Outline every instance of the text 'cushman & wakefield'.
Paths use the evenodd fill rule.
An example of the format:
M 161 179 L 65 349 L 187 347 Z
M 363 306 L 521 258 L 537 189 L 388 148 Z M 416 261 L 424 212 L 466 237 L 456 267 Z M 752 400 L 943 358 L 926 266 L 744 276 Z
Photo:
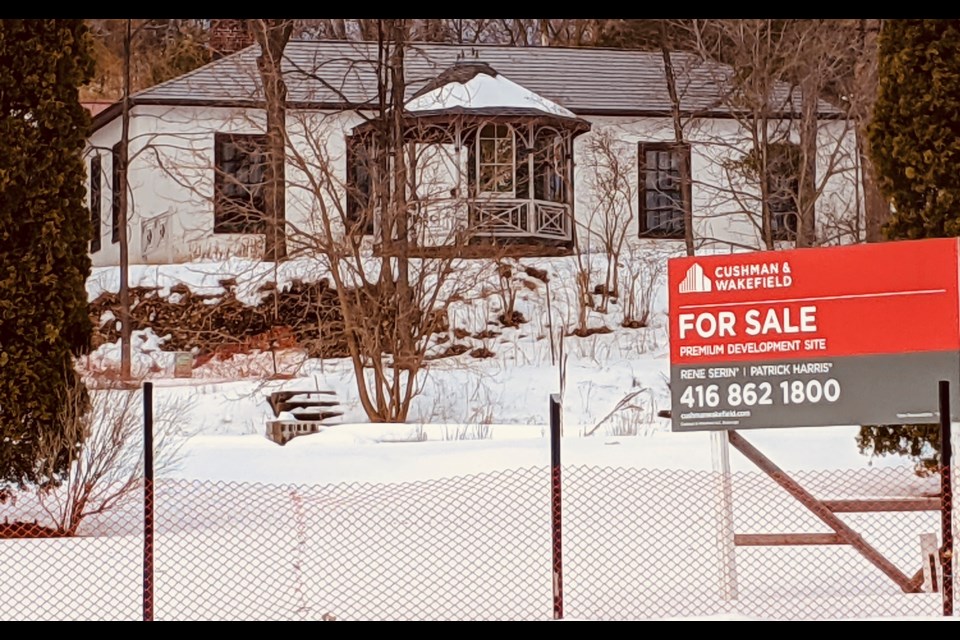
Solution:
M 713 284 L 717 291 L 764 289 L 783 288 L 791 286 L 793 282 L 789 262 L 771 262 L 758 264 L 740 265 L 736 264 L 717 266 L 714 270 Z

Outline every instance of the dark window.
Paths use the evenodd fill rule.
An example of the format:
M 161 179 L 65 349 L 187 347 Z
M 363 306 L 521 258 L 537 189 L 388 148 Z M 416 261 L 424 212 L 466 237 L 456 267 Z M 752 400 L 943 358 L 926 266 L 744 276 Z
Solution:
M 766 187 L 767 191 L 772 237 L 777 240 L 795 240 L 797 232 L 799 219 L 800 185 L 800 177 L 802 162 L 800 146 L 796 144 L 783 142 L 768 145 Z
M 215 134 L 215 178 L 214 233 L 264 233 L 266 228 L 265 221 L 265 185 L 267 136 L 260 134 Z
M 111 202 L 111 243 L 118 243 L 120 238 L 120 206 L 122 176 L 120 155 L 121 147 L 121 143 L 118 143 L 112 147 L 112 180 L 111 187 L 112 191 Z
M 372 147 L 367 140 L 348 135 L 346 154 L 346 221 L 352 231 L 370 235 L 374 233 L 373 199 L 373 164 L 374 160 Z
M 639 150 L 639 232 L 641 236 L 669 238 L 684 238 L 684 213 L 690 209 L 690 146 L 671 143 L 640 143 Z M 689 177 L 684 184 L 683 176 Z
M 90 245 L 90 249 L 91 253 L 97 253 L 101 248 L 101 237 L 102 171 L 102 162 L 100 156 L 96 155 L 91 158 L 90 165 L 90 181 L 89 192 L 90 214 L 92 233 Z

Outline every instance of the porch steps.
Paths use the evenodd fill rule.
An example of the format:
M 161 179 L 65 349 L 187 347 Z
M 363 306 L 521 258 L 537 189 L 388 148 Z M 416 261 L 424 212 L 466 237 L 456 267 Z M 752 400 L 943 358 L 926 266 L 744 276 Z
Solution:
M 266 427 L 267 438 L 281 445 L 298 436 L 319 432 L 321 427 L 330 425 L 330 421 L 343 415 L 343 411 L 338 411 L 339 404 L 334 391 L 279 391 L 268 394 L 267 399 L 276 419 L 268 421 Z M 290 414 L 293 418 L 279 418 L 283 412 Z

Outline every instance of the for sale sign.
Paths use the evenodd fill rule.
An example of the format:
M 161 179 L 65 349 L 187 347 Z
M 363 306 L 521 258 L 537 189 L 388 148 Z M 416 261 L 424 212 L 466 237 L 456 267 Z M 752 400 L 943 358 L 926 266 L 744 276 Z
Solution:
M 679 431 L 798 426 L 929 423 L 938 422 L 938 380 L 949 380 L 954 393 L 960 388 L 960 301 L 958 297 L 958 238 L 683 258 L 669 261 L 671 376 L 673 430 Z M 955 398 L 950 406 L 960 407 Z

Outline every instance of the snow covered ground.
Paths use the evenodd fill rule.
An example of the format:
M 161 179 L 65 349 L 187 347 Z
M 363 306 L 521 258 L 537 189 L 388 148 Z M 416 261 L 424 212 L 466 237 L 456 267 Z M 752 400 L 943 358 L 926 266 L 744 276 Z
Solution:
M 173 423 L 184 436 L 180 462 L 158 481 L 157 617 L 203 619 L 427 618 L 550 618 L 548 395 L 561 387 L 542 282 L 517 274 L 518 305 L 529 322 L 488 339 L 464 338 L 463 343 L 492 349 L 497 356 L 480 360 L 465 355 L 432 362 L 407 424 L 368 424 L 360 407 L 348 361 L 306 359 L 294 350 L 278 354 L 278 370 L 292 380 L 266 379 L 274 372 L 272 354 L 256 353 L 199 366 L 190 380 L 172 378 L 172 355 L 159 350 L 164 337 L 141 331 L 135 339 L 135 368 L 155 383 L 155 413 Z M 563 339 L 567 362 L 562 459 L 566 473 L 564 547 L 569 617 L 576 619 L 705 619 L 914 617 L 937 616 L 939 594 L 905 595 L 846 546 L 738 550 L 741 599 L 732 603 L 721 595 L 716 483 L 709 433 L 673 433 L 656 412 L 669 406 L 665 295 L 657 287 L 649 328 L 622 329 L 623 300 L 606 314 L 590 311 L 590 325 L 614 328 L 613 333 Z M 138 617 L 139 504 L 111 519 L 92 521 L 82 539 L 6 541 L 0 546 L 0 567 L 21 566 L 25 558 L 46 558 L 45 575 L 0 570 L 0 619 Z M 868 459 L 857 450 L 856 426 L 744 431 L 756 448 L 821 492 L 871 491 L 871 497 L 927 495 L 936 480 L 916 478 L 903 458 Z M 169 287 L 186 281 L 195 292 L 221 293 L 220 279 L 235 277 L 240 299 L 253 304 L 263 280 L 316 277 L 316 265 L 294 261 L 278 268 L 236 260 L 224 263 L 132 268 L 132 285 Z M 738 532 L 825 530 L 819 522 L 733 450 L 730 463 L 741 484 L 734 497 Z M 346 412 L 341 423 L 279 446 L 264 438 L 268 392 L 279 389 L 333 389 Z M 936 514 L 922 513 L 881 521 L 852 515 L 870 539 L 912 575 L 919 563 L 918 533 L 937 531 Z M 549 272 L 554 325 L 572 329 L 577 310 L 573 258 L 520 260 Z M 451 325 L 476 334 L 502 308 L 491 278 L 476 277 L 473 294 L 452 308 Z M 104 345 L 81 364 L 89 373 L 116 367 L 120 345 Z M 87 286 L 90 298 L 117 288 L 116 269 L 96 269 Z M 53 603 L 44 595 L 51 578 L 69 585 L 68 596 Z M 639 390 L 631 408 L 609 415 L 624 397 Z M 595 273 L 602 273 L 604 258 L 593 256 Z M 26 499 L 18 508 L 36 514 Z M 97 543 L 108 532 L 110 549 Z
M 214 360 L 194 370 L 193 379 L 173 379 L 173 354 L 160 350 L 164 339 L 148 330 L 134 335 L 134 365 L 141 375 L 155 381 L 157 412 L 176 411 L 182 429 L 190 435 L 181 472 L 183 478 L 263 482 L 401 481 L 547 462 L 546 431 L 549 395 L 560 390 L 559 352 L 560 326 L 569 334 L 576 324 L 575 258 L 542 258 L 514 261 L 513 287 L 518 291 L 517 308 L 529 321 L 513 329 L 489 324 L 502 309 L 495 273 L 475 260 L 463 263 L 471 282 L 465 300 L 451 305 L 450 324 L 472 334 L 487 328 L 500 335 L 482 339 L 466 337 L 455 341 L 492 350 L 494 358 L 478 359 L 465 355 L 433 361 L 425 373 L 407 425 L 369 425 L 359 402 L 351 365 L 344 359 L 310 360 L 293 350 L 276 354 L 277 372 L 293 376 L 292 380 L 268 380 L 274 372 L 274 355 L 267 353 L 238 355 L 225 362 Z M 563 409 L 565 462 L 600 465 L 694 469 L 711 468 L 708 433 L 670 434 L 668 421 L 657 417 L 657 411 L 669 407 L 669 374 L 666 298 L 662 284 L 668 252 L 652 249 L 621 269 L 621 277 L 653 278 L 650 326 L 639 329 L 621 328 L 625 299 L 614 302 L 605 315 L 590 309 L 588 326 L 612 328 L 612 333 L 563 338 L 566 372 Z M 323 267 L 307 259 L 274 265 L 235 259 L 224 262 L 131 267 L 131 286 L 159 287 L 165 296 L 176 283 L 187 283 L 195 293 L 222 294 L 221 279 L 235 278 L 238 299 L 250 305 L 257 302 L 263 282 L 276 281 L 281 288 L 293 280 L 324 277 Z M 827 469 L 910 464 L 899 458 L 871 459 L 860 454 L 854 441 L 856 427 L 756 431 L 749 436 L 779 464 L 791 469 Z M 341 424 L 281 447 L 264 440 L 265 421 L 271 416 L 265 396 L 276 389 L 334 390 L 345 414 Z M 90 300 L 119 288 L 117 269 L 97 268 L 87 283 Z M 119 343 L 103 345 L 82 364 L 95 372 L 118 366 Z M 589 259 L 593 283 L 602 281 L 607 257 L 593 254 Z M 546 270 L 549 285 L 522 273 L 527 265 Z M 329 465 L 298 464 L 324 456 L 327 451 L 337 452 Z M 624 397 L 639 390 L 630 407 L 610 414 Z M 410 441 L 410 446 L 396 446 L 396 441 Z M 735 469 L 745 464 L 734 456 Z M 555 329 L 551 346 L 551 313 Z

